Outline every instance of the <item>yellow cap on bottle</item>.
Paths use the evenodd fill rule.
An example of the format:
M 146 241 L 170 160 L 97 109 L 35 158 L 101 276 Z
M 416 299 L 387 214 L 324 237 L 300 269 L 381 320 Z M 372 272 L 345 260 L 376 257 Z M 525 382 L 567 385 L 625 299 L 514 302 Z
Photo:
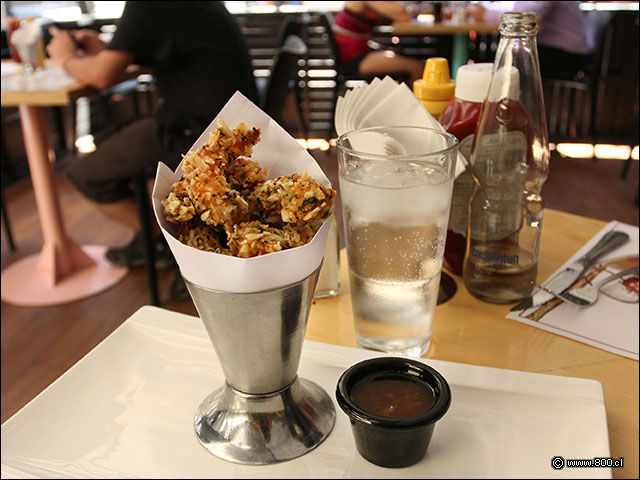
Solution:
M 449 67 L 447 59 L 440 57 L 435 57 L 427 60 L 423 74 L 423 78 L 415 81 L 413 85 L 413 90 L 416 97 L 420 99 L 425 107 L 436 119 L 440 116 L 455 93 L 455 82 L 450 77 Z

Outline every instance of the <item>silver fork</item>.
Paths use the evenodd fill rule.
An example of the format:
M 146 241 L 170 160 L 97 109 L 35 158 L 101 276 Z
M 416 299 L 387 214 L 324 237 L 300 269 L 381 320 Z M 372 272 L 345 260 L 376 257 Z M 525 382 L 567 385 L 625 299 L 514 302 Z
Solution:
M 620 277 L 639 271 L 639 266 L 636 266 L 620 272 L 611 275 L 596 283 L 586 285 L 577 289 L 559 294 L 559 296 L 563 299 L 582 306 L 589 306 L 595 303 L 598 297 L 599 292 L 603 286 Z

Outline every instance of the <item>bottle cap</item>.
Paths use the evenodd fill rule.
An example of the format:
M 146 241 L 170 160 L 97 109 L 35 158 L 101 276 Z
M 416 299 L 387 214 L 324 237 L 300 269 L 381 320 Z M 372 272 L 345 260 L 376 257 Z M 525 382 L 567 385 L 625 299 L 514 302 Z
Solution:
M 435 57 L 427 60 L 423 74 L 423 78 L 414 82 L 413 87 L 414 93 L 420 100 L 433 101 L 448 101 L 453 97 L 455 90 L 455 81 L 451 80 L 450 76 L 449 67 L 447 59 L 440 57 Z
M 487 95 L 492 75 L 493 63 L 476 63 L 461 66 L 457 71 L 455 91 L 455 97 L 460 100 L 468 102 L 479 103 L 483 103 Z

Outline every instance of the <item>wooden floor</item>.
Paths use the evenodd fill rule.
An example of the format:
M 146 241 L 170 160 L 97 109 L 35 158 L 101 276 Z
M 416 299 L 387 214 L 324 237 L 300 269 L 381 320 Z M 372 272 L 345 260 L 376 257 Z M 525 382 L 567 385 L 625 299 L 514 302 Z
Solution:
M 140 307 L 149 303 L 145 268 L 132 269 L 124 281 L 96 296 L 64 305 L 44 308 L 25 308 L 2 303 L 1 328 L 1 422 L 5 421 L 93 348 Z M 608 221 L 614 219 L 638 226 L 638 206 L 634 203 L 638 187 L 638 162 L 633 163 L 626 179 L 618 178 L 624 163 L 620 161 L 563 159 L 554 154 L 549 178 L 545 184 L 543 193 L 547 207 Z M 102 216 L 59 174 L 58 186 L 67 232 L 79 244 L 121 245 L 128 242 L 133 233 Z M 40 251 L 42 240 L 31 183 L 28 179 L 10 186 L 5 191 L 9 215 L 17 250 L 13 252 L 8 249 L 4 228 L 2 232 L 1 268 L 25 256 Z M 194 315 L 196 311 L 191 301 L 174 301 L 169 297 L 168 288 L 175 274 L 173 270 L 160 271 L 160 295 L 163 308 Z M 333 183 L 337 187 L 335 153 L 333 149 L 327 152 L 314 151 L 314 155 Z

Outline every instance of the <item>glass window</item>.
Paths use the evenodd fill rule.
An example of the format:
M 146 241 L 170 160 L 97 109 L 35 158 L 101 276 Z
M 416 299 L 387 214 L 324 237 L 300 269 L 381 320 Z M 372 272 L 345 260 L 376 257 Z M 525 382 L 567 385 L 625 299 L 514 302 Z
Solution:
M 55 22 L 79 21 L 83 13 L 79 1 L 6 1 L 8 15 L 20 18 L 24 18 L 28 17 L 49 19 Z
M 126 1 L 7 1 L 1 3 L 6 4 L 7 15 L 22 18 L 30 17 L 47 19 L 56 22 L 79 22 L 80 24 L 87 23 L 94 19 L 103 19 L 120 18 Z

